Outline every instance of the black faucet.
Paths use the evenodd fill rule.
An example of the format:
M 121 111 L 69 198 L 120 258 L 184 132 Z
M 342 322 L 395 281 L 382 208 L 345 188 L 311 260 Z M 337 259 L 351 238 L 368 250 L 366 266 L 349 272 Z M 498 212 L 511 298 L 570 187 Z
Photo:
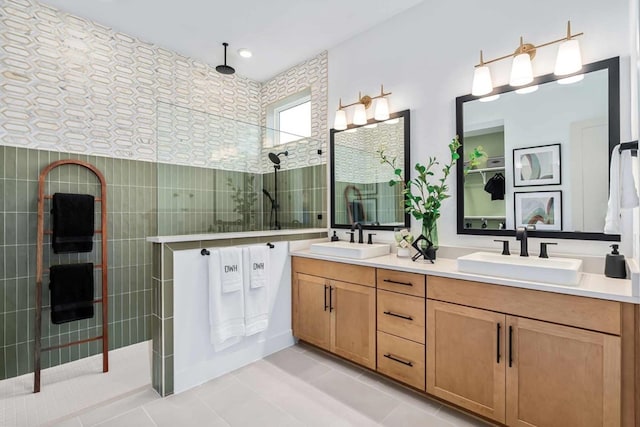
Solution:
M 364 244 L 363 233 L 362 224 L 359 222 L 354 222 L 352 225 L 351 230 L 353 233 L 356 228 L 358 229 L 358 243 L 362 244 L 363 242 Z
M 527 235 L 527 228 L 525 227 L 517 227 L 516 232 L 516 240 L 518 240 L 521 242 L 520 255 L 520 256 L 524 257 L 528 257 L 529 256 L 528 252 Z

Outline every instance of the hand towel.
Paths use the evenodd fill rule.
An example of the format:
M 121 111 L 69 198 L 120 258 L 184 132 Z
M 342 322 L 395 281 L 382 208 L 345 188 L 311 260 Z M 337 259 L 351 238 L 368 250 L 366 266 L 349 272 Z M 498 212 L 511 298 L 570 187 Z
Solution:
M 49 274 L 50 278 L 49 288 L 50 290 L 51 322 L 55 324 L 60 324 L 82 319 L 93 318 L 94 314 L 94 307 L 93 303 L 94 297 L 94 267 L 92 263 L 82 263 L 84 264 L 56 265 L 51 266 Z
M 94 226 L 94 197 L 90 195 L 77 194 L 55 193 L 52 199 L 53 228 L 52 243 L 52 248 L 55 254 L 64 253 L 91 252 L 93 248 Z
M 224 265 L 221 261 L 221 250 L 214 249 L 210 249 L 210 254 L 208 262 L 209 306 L 210 339 L 215 351 L 221 351 L 239 342 L 245 331 L 244 320 L 245 322 L 244 297 L 244 292 L 223 292 L 222 285 L 222 280 Z M 242 271 L 239 265 L 238 269 Z
M 250 272 L 250 286 L 252 289 L 265 286 L 268 277 L 269 265 L 269 247 L 265 245 L 256 245 L 248 247 L 249 257 L 249 263 L 245 266 Z
M 246 264 L 245 273 L 246 279 L 244 285 L 245 331 L 246 336 L 254 335 L 267 329 L 269 321 L 269 284 L 265 277 L 263 286 L 252 288 L 250 278 L 252 270 Z M 247 263 L 251 263 L 250 250 L 252 248 L 243 248 L 243 258 Z
M 620 234 L 620 219 L 621 209 L 626 209 L 638 206 L 638 196 L 632 172 L 631 156 L 629 150 L 626 150 L 621 154 L 619 150 L 620 146 L 616 145 L 613 150 L 610 167 L 609 192 L 609 198 L 604 230 L 604 234 Z
M 242 259 L 242 249 L 234 247 L 228 247 L 224 248 L 220 248 L 219 250 L 221 266 L 220 271 L 220 275 L 222 283 L 222 292 L 224 293 L 240 291 L 242 290 L 243 280 L 243 275 L 242 270 L 243 266 Z

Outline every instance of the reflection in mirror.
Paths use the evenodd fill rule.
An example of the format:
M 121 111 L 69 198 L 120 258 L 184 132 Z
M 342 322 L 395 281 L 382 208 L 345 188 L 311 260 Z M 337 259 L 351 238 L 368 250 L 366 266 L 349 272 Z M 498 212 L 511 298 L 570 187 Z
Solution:
M 409 226 L 409 217 L 405 213 L 401 186 L 389 186 L 389 181 L 394 178 L 392 169 L 380 163 L 379 151 L 383 150 L 390 158 L 397 157 L 397 163 L 407 170 L 409 164 L 409 110 L 391 114 L 389 120 L 382 122 L 370 121 L 368 125 L 350 128 L 344 131 L 331 130 L 331 183 L 332 205 L 331 220 L 333 228 L 349 228 L 354 222 L 360 222 L 366 229 L 382 229 L 391 230 L 398 226 Z
M 528 93 L 518 93 L 509 86 L 497 89 L 500 97 L 490 102 L 468 95 L 457 99 L 458 134 L 462 136 L 464 166 L 461 161 L 458 166 L 458 234 L 512 234 L 516 227 L 533 224 L 536 228 L 535 236 L 541 237 L 619 240 L 619 236 L 605 236 L 603 232 L 608 198 L 609 159 L 611 150 L 619 141 L 619 94 L 618 57 L 585 66 L 583 79 L 570 84 L 560 84 L 553 75 L 539 77 L 536 82 L 538 90 Z M 486 153 L 480 159 L 468 160 L 474 150 Z

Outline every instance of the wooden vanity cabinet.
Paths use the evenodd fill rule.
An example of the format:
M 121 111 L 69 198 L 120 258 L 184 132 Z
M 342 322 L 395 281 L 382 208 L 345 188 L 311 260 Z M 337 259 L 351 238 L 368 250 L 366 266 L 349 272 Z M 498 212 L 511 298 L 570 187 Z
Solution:
M 509 426 L 615 427 L 621 424 L 621 337 L 612 334 L 548 322 L 563 313 L 553 312 L 556 297 L 567 304 L 563 309 L 571 313 L 565 317 L 571 323 L 596 325 L 588 317 L 599 316 L 598 308 L 617 315 L 619 335 L 620 319 L 620 303 L 519 289 L 506 289 L 513 294 L 507 300 L 491 300 L 491 311 L 483 307 L 483 300 L 474 296 L 495 291 L 495 286 L 452 279 L 434 278 L 428 284 L 428 297 L 435 296 L 443 300 L 427 299 L 427 392 Z M 536 311 L 542 320 L 526 318 Z M 480 307 L 476 308 L 459 305 L 463 303 Z M 615 334 L 615 324 L 601 326 L 612 327 Z M 546 308 L 538 304 L 547 302 Z
M 296 337 L 371 369 L 376 369 L 376 335 L 375 269 L 331 262 L 292 257 L 293 303 L 293 332 Z

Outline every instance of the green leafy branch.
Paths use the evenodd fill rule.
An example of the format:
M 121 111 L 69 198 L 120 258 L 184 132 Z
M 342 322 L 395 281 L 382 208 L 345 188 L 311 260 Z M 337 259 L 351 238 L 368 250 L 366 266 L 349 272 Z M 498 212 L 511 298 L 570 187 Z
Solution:
M 450 162 L 441 169 L 442 177 L 437 180 L 433 170 L 441 164 L 433 157 L 429 157 L 426 166 L 417 162 L 414 168 L 418 175 L 412 180 L 406 180 L 402 170 L 396 166 L 397 157 L 389 159 L 383 150 L 378 150 L 382 164 L 387 164 L 394 169 L 394 178 L 389 181 L 389 186 L 402 185 L 402 193 L 405 198 L 405 211 L 410 214 L 418 221 L 433 223 L 440 217 L 440 209 L 443 201 L 451 196 L 447 193 L 449 189 L 446 183 L 446 179 L 450 175 L 452 167 L 461 156 L 457 153 L 460 145 L 457 135 L 449 145 L 451 157 Z

